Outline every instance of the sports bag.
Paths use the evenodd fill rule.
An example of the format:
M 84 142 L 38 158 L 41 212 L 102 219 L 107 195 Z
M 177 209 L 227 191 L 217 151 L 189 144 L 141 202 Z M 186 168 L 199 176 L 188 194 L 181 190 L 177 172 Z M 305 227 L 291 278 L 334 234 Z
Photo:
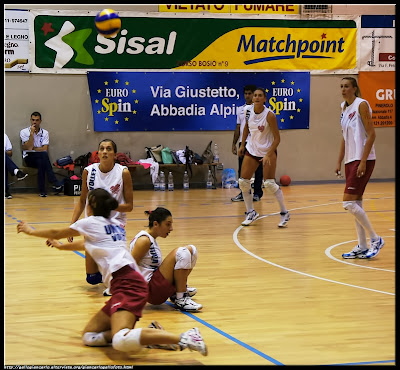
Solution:
M 75 163 L 74 162 L 71 156 L 69 155 L 62 157 L 56 160 L 57 165 L 61 167 L 71 164 Z
M 161 150 L 162 162 L 165 164 L 172 164 L 174 163 L 174 159 L 173 158 L 171 149 L 167 147 L 166 147 Z
M 210 141 L 203 153 L 201 157 L 204 163 L 213 163 L 214 159 L 214 157 L 213 153 L 211 149 L 212 143 L 212 141 Z
M 162 158 L 161 150 L 163 149 L 163 145 L 159 145 L 151 147 L 145 147 L 145 148 L 147 152 L 148 158 L 152 158 L 155 161 L 159 163 L 163 163 Z

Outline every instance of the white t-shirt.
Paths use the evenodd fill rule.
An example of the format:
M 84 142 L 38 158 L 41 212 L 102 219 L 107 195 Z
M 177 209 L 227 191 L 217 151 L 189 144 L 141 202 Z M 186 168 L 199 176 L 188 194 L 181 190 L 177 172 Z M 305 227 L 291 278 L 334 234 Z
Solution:
M 5 136 L 4 140 L 5 150 L 6 151 L 12 150 L 12 145 L 7 135 L 8 134 L 4 134 Z
M 49 134 L 47 130 L 40 128 L 37 134 L 36 131 L 33 135 L 34 138 L 33 143 L 34 147 L 41 147 L 45 145 L 49 145 Z M 20 132 L 20 136 L 22 144 L 26 143 L 29 139 L 31 130 L 31 126 L 27 128 L 23 129 Z M 29 152 L 35 152 L 35 150 L 23 150 L 23 158 L 25 158 Z
M 340 103 L 342 111 L 341 116 L 341 122 L 342 132 L 345 143 L 345 150 L 344 163 L 346 164 L 357 160 L 361 160 L 367 138 L 367 134 L 359 111 L 359 107 L 362 102 L 366 102 L 368 106 L 371 115 L 372 117 L 372 110 L 369 104 L 366 100 L 357 97 L 349 107 L 345 107 L 345 102 Z M 367 159 L 368 160 L 375 160 L 376 158 L 374 144 Z
M 85 249 L 92 257 L 98 266 L 103 277 L 103 281 L 106 286 L 110 288 L 110 282 L 112 278 L 112 273 L 127 265 L 129 265 L 137 271 L 140 271 L 135 261 L 127 249 L 126 236 L 124 226 L 114 219 L 107 219 L 101 216 L 91 216 L 81 219 L 70 225 L 71 229 L 77 230 L 80 234 L 85 236 Z
M 251 107 L 251 103 L 250 105 L 246 104 L 243 105 L 238 107 L 237 110 L 237 125 L 240 125 L 240 134 L 238 142 L 241 143 L 244 129 L 246 121 L 245 116 L 245 110 L 250 107 Z M 249 140 L 250 132 L 249 134 L 248 138 Z
M 271 110 L 265 106 L 263 111 L 258 114 L 254 112 L 254 105 L 252 105 L 246 109 L 245 114 L 248 110 L 250 114 L 248 121 L 248 125 L 249 131 L 251 135 L 247 140 L 246 148 L 249 153 L 254 156 L 259 157 L 264 157 L 275 139 L 267 121 L 267 115 Z
M 158 244 L 154 238 L 150 234 L 143 230 L 142 230 L 133 238 L 130 244 L 129 248 L 131 253 L 138 238 L 142 236 L 146 236 L 150 239 L 151 245 L 148 251 L 142 259 L 139 264 L 140 271 L 147 282 L 149 282 L 157 268 L 161 265 L 162 261 L 162 257 L 161 250 Z
M 122 174 L 124 169 L 128 167 L 115 163 L 113 169 L 106 173 L 101 172 L 99 168 L 100 163 L 95 163 L 85 168 L 88 172 L 87 177 L 87 186 L 89 191 L 94 189 L 101 188 L 106 190 L 117 200 L 119 204 L 125 203 L 123 187 L 124 186 Z M 125 226 L 128 220 L 125 212 L 112 211 L 110 217 L 116 219 Z M 87 200 L 86 198 L 85 217 L 87 216 Z

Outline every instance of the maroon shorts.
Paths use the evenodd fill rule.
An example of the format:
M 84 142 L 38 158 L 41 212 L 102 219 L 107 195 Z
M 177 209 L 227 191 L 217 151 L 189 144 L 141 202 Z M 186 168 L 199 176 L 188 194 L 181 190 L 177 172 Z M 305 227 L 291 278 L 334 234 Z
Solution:
M 361 161 L 357 160 L 352 162 L 345 164 L 345 168 L 346 184 L 345 188 L 344 193 L 356 195 L 363 195 L 367 184 L 372 174 L 375 164 L 375 160 L 366 160 L 366 168 L 365 173 L 361 177 L 357 177 L 357 169 Z
M 148 294 L 148 286 L 142 275 L 137 271 L 133 269 L 128 265 L 126 265 L 112 274 L 112 277 L 110 291 L 112 295 L 109 301 L 108 300 L 102 309 L 109 317 L 118 310 L 121 309 L 128 311 L 135 315 L 138 320 L 142 315 L 142 311 L 147 302 Z
M 157 305 L 164 303 L 170 296 L 176 293 L 176 287 L 169 282 L 162 274 L 157 268 L 148 284 L 149 290 L 148 298 L 148 302 L 152 304 Z

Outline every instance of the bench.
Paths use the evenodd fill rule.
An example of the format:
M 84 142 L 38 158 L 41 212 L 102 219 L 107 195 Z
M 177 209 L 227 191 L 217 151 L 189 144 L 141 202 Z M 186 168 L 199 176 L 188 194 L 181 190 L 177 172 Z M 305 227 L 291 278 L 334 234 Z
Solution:
M 200 165 L 192 164 L 191 167 L 193 172 L 197 168 L 206 168 L 210 170 L 213 178 L 213 184 L 212 188 L 215 189 L 217 184 L 216 171 L 217 167 L 223 163 L 215 162 L 213 163 L 205 163 Z M 179 169 L 182 173 L 186 168 L 186 164 L 165 164 L 159 163 L 159 171 L 164 171 L 166 178 L 167 182 L 168 173 L 169 171 L 174 172 Z M 144 169 L 143 165 L 139 164 L 133 164 L 129 165 L 126 165 L 130 171 L 132 175 L 138 168 Z M 174 177 L 175 185 L 178 183 Z M 150 169 L 145 170 L 150 172 Z M 188 170 L 189 176 L 190 174 Z

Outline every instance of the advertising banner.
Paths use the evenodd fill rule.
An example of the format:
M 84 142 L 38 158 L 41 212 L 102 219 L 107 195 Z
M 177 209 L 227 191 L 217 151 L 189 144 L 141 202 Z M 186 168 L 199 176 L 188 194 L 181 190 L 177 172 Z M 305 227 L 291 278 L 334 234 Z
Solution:
M 29 31 L 28 18 L 29 12 L 25 10 L 9 10 L 5 9 L 4 14 L 4 72 L 15 71 L 22 71 L 29 72 Z
M 299 5 L 295 4 L 162 4 L 158 6 L 160 12 L 177 12 L 192 13 L 199 12 L 222 13 L 258 14 L 299 14 Z
M 395 35 L 396 31 L 395 26 L 395 15 L 363 15 L 361 19 L 360 40 L 361 38 L 360 55 L 360 71 L 395 71 Z
M 358 80 L 362 96 L 365 99 L 369 102 L 373 111 L 372 118 L 375 128 L 380 127 L 395 127 L 395 108 L 396 104 L 395 89 L 395 72 L 387 72 L 360 72 Z
M 87 75 L 90 93 L 95 131 L 201 131 L 234 130 L 236 126 L 236 109 L 244 104 L 243 87 L 249 83 L 265 88 L 267 95 L 266 106 L 275 112 L 279 129 L 309 129 L 310 74 L 306 72 L 262 73 L 237 72 L 233 73 L 217 72 L 107 72 L 89 71 Z
M 242 18 L 210 18 L 204 17 L 190 18 L 173 16 L 167 13 L 160 17 L 126 16 L 121 11 L 122 29 L 114 38 L 105 38 L 97 33 L 94 24 L 94 15 L 80 14 L 63 14 L 69 11 L 61 11 L 56 14 L 45 14 L 39 11 L 31 11 L 33 18 L 33 38 L 31 55 L 34 55 L 33 72 L 60 73 L 84 73 L 88 70 L 121 70 L 144 69 L 171 70 L 169 69 L 219 71 L 223 70 L 313 71 L 337 72 L 344 69 L 348 74 L 356 67 L 357 29 L 355 20 L 305 20 Z

